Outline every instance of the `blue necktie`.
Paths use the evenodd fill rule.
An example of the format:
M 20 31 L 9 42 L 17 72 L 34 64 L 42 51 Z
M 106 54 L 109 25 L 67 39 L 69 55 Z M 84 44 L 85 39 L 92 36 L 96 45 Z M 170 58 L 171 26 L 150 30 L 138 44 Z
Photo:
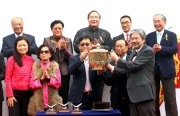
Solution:
M 161 33 L 158 33 L 157 38 L 157 43 L 159 43 L 160 45 L 161 39 Z

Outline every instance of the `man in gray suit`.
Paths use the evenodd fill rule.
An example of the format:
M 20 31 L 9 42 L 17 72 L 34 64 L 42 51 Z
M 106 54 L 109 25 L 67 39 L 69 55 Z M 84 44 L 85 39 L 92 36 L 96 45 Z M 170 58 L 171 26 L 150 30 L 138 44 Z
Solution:
M 151 47 L 148 46 L 144 44 L 146 36 L 144 31 L 141 29 L 136 29 L 131 32 L 130 36 L 132 43 L 133 46 L 135 50 L 130 55 L 127 61 L 119 58 L 118 57 L 113 51 L 111 54 L 111 60 L 115 61 L 115 63 L 117 67 L 127 69 L 129 72 L 127 80 L 127 91 L 131 102 L 130 105 L 130 115 L 133 116 L 155 116 L 155 93 L 154 74 L 154 53 Z

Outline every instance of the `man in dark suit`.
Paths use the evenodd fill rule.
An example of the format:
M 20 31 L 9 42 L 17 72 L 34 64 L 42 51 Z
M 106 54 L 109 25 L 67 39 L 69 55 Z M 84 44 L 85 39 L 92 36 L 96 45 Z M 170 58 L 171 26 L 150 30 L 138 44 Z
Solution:
M 68 95 L 69 91 L 69 87 L 70 75 L 68 73 L 68 66 L 69 58 L 72 54 L 73 56 L 73 52 L 71 39 L 66 37 L 62 35 L 64 27 L 64 23 L 63 22 L 59 20 L 56 20 L 52 22 L 50 26 L 53 34 L 52 36 L 44 38 L 44 40 L 43 44 L 49 45 L 53 50 L 55 54 L 55 59 L 54 59 L 59 65 L 59 66 L 61 73 L 61 81 L 62 85 L 60 89 L 59 90 L 59 95 L 62 96 L 64 105 L 66 102 L 67 104 Z
M 2 116 L 2 104 L 4 100 L 3 92 L 2 85 L 1 81 L 4 80 L 5 66 L 4 57 L 2 53 L 0 53 L 0 116 Z
M 8 58 L 13 55 L 13 51 L 14 43 L 17 37 L 20 36 L 26 36 L 28 38 L 30 45 L 30 49 L 28 53 L 28 55 L 35 54 L 36 50 L 37 50 L 37 46 L 35 42 L 35 37 L 31 35 L 23 33 L 24 26 L 23 19 L 19 17 L 16 17 L 11 20 L 12 28 L 14 32 L 14 33 L 7 36 L 3 38 L 3 42 L 1 52 L 3 53 L 4 57 L 7 57 Z
M 132 50 L 132 46 L 130 38 L 130 35 L 132 23 L 130 16 L 126 15 L 122 16 L 120 19 L 121 27 L 124 32 L 121 34 L 113 38 L 113 42 L 112 46 L 114 49 L 116 40 L 120 39 L 121 38 L 125 39 L 128 43 L 129 48 L 127 52 L 128 55 L 130 55 L 132 51 L 130 50 Z
M 111 107 L 114 109 L 119 109 L 123 116 L 130 116 L 129 101 L 129 99 L 126 87 L 127 81 L 127 70 L 123 69 L 124 68 L 119 68 L 115 66 L 115 62 L 113 61 L 111 61 L 110 64 L 107 65 L 107 70 L 103 73 L 104 79 L 105 84 L 109 86 L 112 86 L 110 91 L 111 93 L 111 98 L 110 96 L 111 102 Z M 126 40 L 124 39 L 117 39 L 115 43 L 115 52 L 118 56 L 120 58 L 126 60 L 128 59 L 127 51 L 128 49 L 128 44 Z
M 82 103 L 81 107 L 79 108 L 83 110 L 88 109 L 88 110 L 92 109 L 93 102 L 99 101 L 98 100 L 98 95 L 99 97 L 98 88 L 96 85 L 96 83 L 98 79 L 102 79 L 101 76 L 102 74 L 99 75 L 96 70 L 91 70 L 91 67 L 89 67 L 88 54 L 89 50 L 92 49 L 92 42 L 91 38 L 87 36 L 84 36 L 80 38 L 79 39 L 78 47 L 80 51 L 80 54 L 73 56 L 70 57 L 69 60 L 68 72 L 73 75 L 73 81 L 70 90 L 70 92 L 68 100 L 74 104 L 78 105 L 76 104 Z
M 175 65 L 173 57 L 173 55 L 177 53 L 178 51 L 178 47 L 176 34 L 167 30 L 164 29 L 164 27 L 166 23 L 166 19 L 164 15 L 162 14 L 156 14 L 153 19 L 155 29 L 157 30 L 148 34 L 146 40 L 146 44 L 152 47 L 155 53 L 155 69 L 154 73 L 155 77 L 154 76 L 156 88 L 156 115 L 159 116 L 160 116 L 159 105 L 159 98 L 160 84 L 160 80 L 161 80 L 163 87 L 164 92 L 164 96 L 165 106 L 166 116 L 178 116 L 176 100 L 176 94 L 175 90 L 174 77 L 176 76 Z
M 130 102 L 130 115 L 133 116 L 155 116 L 155 92 L 154 75 L 153 77 L 154 71 L 154 53 L 151 47 L 148 46 L 144 44 L 146 36 L 144 31 L 141 29 L 136 29 L 131 32 L 130 36 L 132 43 L 133 46 L 135 50 L 130 55 L 127 61 L 120 58 L 113 52 L 111 52 L 110 57 L 111 60 L 115 61 L 115 64 L 120 68 L 128 69 L 129 73 L 127 80 L 127 90 L 131 104 Z

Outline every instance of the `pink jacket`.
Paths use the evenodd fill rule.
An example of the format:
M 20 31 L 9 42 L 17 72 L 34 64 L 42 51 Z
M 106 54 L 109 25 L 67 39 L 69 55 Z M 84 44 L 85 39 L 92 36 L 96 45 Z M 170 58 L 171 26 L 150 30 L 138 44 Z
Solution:
M 31 70 L 32 69 L 32 65 L 34 61 L 34 59 L 30 56 L 26 55 L 22 60 L 23 66 L 21 67 L 14 61 L 14 57 L 13 56 L 9 57 L 7 62 L 5 78 L 6 88 L 6 95 L 7 97 L 11 97 L 15 95 L 13 93 L 13 89 L 16 90 L 29 90 L 29 85 L 28 87 L 29 83 Z

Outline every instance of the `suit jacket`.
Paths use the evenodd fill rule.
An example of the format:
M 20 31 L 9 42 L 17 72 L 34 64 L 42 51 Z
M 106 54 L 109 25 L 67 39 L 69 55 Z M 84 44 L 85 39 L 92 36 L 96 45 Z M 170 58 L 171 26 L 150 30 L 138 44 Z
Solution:
M 3 38 L 3 42 L 1 52 L 3 53 L 4 57 L 7 57 L 8 58 L 13 55 L 14 45 L 16 39 L 15 34 L 10 34 L 12 35 L 9 35 Z M 30 49 L 27 54 L 31 56 L 31 54 L 35 54 L 37 50 L 37 46 L 35 42 L 35 37 L 31 35 L 23 33 L 23 36 L 26 36 L 28 38 L 30 45 Z
M 79 104 L 81 102 L 84 92 L 86 80 L 86 74 L 85 70 L 84 61 L 81 61 L 79 57 L 79 55 L 74 55 L 76 56 L 71 56 L 69 59 L 69 64 L 68 69 L 69 73 L 73 75 L 73 81 L 71 86 L 69 95 L 68 99 L 70 102 Z M 99 97 L 98 88 L 97 89 L 96 84 L 98 80 L 98 79 L 102 79 L 102 74 L 100 75 L 97 74 L 97 71 L 93 70 L 92 71 L 90 66 L 89 69 L 89 77 L 92 90 L 93 102 L 97 102 Z
M 176 75 L 175 65 L 173 57 L 173 55 L 177 53 L 178 51 L 178 47 L 176 34 L 172 32 L 165 30 L 164 31 L 161 41 L 160 45 L 161 45 L 162 47 L 161 51 L 155 54 L 155 66 L 154 75 L 156 75 L 158 66 L 159 64 L 159 67 L 164 78 L 174 78 Z M 155 45 L 153 44 L 157 44 L 157 38 L 156 31 L 149 33 L 146 38 L 146 44 L 152 47 Z M 167 34 L 168 36 L 167 40 L 165 36 Z
M 51 37 L 44 38 L 44 40 L 43 44 L 49 45 L 53 50 L 55 53 L 55 58 L 54 60 L 59 64 L 60 70 L 62 75 L 67 75 L 68 73 L 68 67 L 69 57 L 72 56 L 73 52 L 71 39 L 63 36 L 62 37 L 66 42 L 67 40 L 67 45 L 65 50 L 57 49 L 56 48 L 56 43 L 55 43 L 56 41 L 54 37 L 53 36 L 49 36 Z
M 154 53 L 151 47 L 147 46 L 148 45 L 143 45 L 143 46 L 139 52 L 138 52 L 135 60 L 133 62 L 132 60 L 134 53 L 134 52 L 130 55 L 128 61 L 124 60 L 119 58 L 117 63 L 118 67 L 127 69 L 129 72 L 129 74 L 127 80 L 127 89 L 129 97 L 131 102 L 134 103 L 140 102 L 148 100 L 155 99 L 155 94 L 154 75 Z
M 107 70 L 103 73 L 104 81 L 105 84 L 109 86 L 111 86 L 111 91 L 110 89 L 111 94 L 111 98 L 110 96 L 111 102 L 111 106 L 113 109 L 117 107 L 116 106 L 118 99 L 128 100 L 126 101 L 130 100 L 129 99 L 126 87 L 127 83 L 127 73 L 128 73 L 126 69 L 122 68 L 114 67 L 114 70 L 112 74 L 111 71 Z M 109 63 L 113 65 L 113 66 L 115 65 L 114 61 L 112 61 Z M 128 57 L 127 55 L 126 60 L 128 60 L 129 55 Z
M 119 35 L 113 38 L 113 43 L 112 41 L 113 45 L 112 43 L 112 48 L 115 48 L 115 44 L 118 39 L 125 39 L 124 36 L 123 32 L 122 34 Z M 128 54 L 129 56 L 132 52 L 128 47 L 127 55 Z
M 4 57 L 2 53 L 0 53 L 0 102 L 4 101 L 3 91 L 2 86 L 2 85 L 1 81 L 4 80 L 5 74 L 4 75 L 5 71 L 5 66 Z

